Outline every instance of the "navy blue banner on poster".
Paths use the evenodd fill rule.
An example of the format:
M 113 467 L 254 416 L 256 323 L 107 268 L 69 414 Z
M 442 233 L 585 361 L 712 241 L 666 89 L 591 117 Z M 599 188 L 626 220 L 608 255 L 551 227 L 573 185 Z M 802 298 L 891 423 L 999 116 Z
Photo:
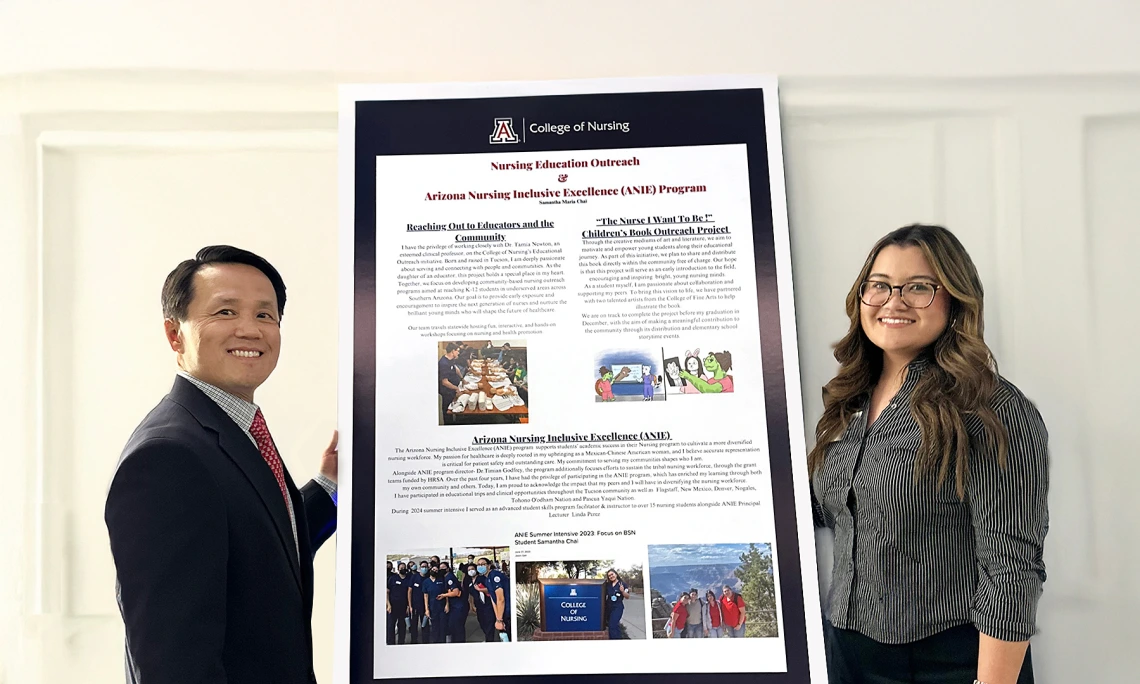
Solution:
M 341 91 L 341 478 L 337 581 L 335 682 L 687 684 L 695 679 L 728 684 L 822 684 L 826 681 L 800 387 L 776 79 L 767 76 L 548 82 L 344 86 Z M 412 567 L 416 591 L 385 576 L 385 564 Z M 704 638 L 679 657 L 670 638 Z M 589 638 L 539 639 L 547 632 L 592 632 Z
M 583 583 L 547 584 L 542 585 L 544 608 L 544 626 L 546 632 L 578 632 L 601 631 L 603 626 L 603 614 L 604 586 L 599 582 Z

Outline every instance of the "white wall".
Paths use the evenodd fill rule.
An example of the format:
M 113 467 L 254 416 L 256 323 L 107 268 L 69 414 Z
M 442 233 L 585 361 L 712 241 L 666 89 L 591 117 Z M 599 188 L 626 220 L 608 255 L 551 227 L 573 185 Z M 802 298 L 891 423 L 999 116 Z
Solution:
M 1129 400 L 1140 374 L 1128 352 L 1140 331 L 1131 310 L 1140 240 L 1134 228 L 1140 201 L 1140 51 L 1132 35 L 1140 22 L 1140 3 L 1083 3 L 1048 9 L 1031 2 L 737 2 L 235 3 L 0 2 L 0 255 L 0 468 L 11 484 L 0 501 L 0 549 L 0 683 L 121 682 L 121 636 L 101 515 L 101 495 L 128 430 L 169 385 L 173 366 L 162 349 L 157 296 L 161 275 L 200 244 L 225 238 L 263 252 L 283 268 L 291 286 L 284 352 L 278 372 L 260 395 L 293 472 L 311 471 L 335 418 L 335 75 L 371 80 L 460 80 L 773 71 L 788 75 L 781 89 L 807 434 L 819 413 L 819 388 L 834 369 L 828 348 L 844 329 L 842 297 L 872 239 L 907 221 L 942 221 L 960 234 L 977 261 L 987 288 L 987 335 L 1006 374 L 1040 404 L 1053 438 L 1052 524 L 1046 553 L 1050 570 L 1035 647 L 1039 682 L 1125 682 L 1140 668 L 1128 617 L 1140 611 L 1140 532 L 1125 507 L 1140 476 Z M 319 557 L 316 629 L 319 679 L 327 683 L 331 666 L 332 547 Z
M 861 0 L 852 3 L 833 0 L 457 0 L 245 0 L 155 1 L 151 0 L 8 0 L 0 4 L 0 72 L 17 73 L 55 69 L 115 69 L 154 68 L 288 72 L 373 73 L 394 80 L 483 80 L 490 78 L 575 78 L 587 76 L 759 71 L 795 75 L 855 75 L 972 76 L 1132 72 L 1140 69 L 1135 33 L 1140 23 L 1140 4 L 1126 0 Z

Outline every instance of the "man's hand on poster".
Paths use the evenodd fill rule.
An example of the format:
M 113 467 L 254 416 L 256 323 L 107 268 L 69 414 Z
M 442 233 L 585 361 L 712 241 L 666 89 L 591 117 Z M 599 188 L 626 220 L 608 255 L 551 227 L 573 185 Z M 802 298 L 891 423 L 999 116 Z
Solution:
M 320 473 L 329 479 L 334 483 L 338 483 L 338 452 L 339 430 L 334 430 L 331 441 L 324 451 L 321 457 Z

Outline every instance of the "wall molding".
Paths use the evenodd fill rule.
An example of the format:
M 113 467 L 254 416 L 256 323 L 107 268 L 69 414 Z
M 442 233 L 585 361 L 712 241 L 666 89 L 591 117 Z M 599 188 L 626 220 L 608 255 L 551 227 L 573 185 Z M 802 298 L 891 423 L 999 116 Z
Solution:
M 859 153 L 841 148 L 855 140 L 881 152 L 876 159 L 921 159 L 912 173 L 930 175 L 910 187 L 932 192 L 931 216 L 986 217 L 986 258 L 1001 274 L 989 289 L 992 330 L 1002 349 L 1002 369 L 1042 408 L 1053 439 L 1052 525 L 1046 551 L 1050 572 L 1043 600 L 1043 647 L 1035 655 L 1042 684 L 1086 676 L 1084 654 L 1103 648 L 1105 654 L 1128 654 L 1124 616 L 1140 608 L 1140 590 L 1123 569 L 1140 541 L 1119 519 L 1122 501 L 1104 494 L 1119 491 L 1135 470 L 1130 449 L 1097 403 L 1128 401 L 1118 393 L 1132 369 L 1111 367 L 1116 377 L 1104 381 L 1097 349 L 1098 314 L 1128 315 L 1125 309 L 1075 296 L 1055 301 L 1041 294 L 1063 268 L 1089 287 L 1095 285 L 1095 249 L 1114 242 L 1120 193 L 1095 196 L 1097 216 L 1090 219 L 1089 169 L 1118 174 L 1124 165 L 1120 155 L 1090 160 L 1090 130 L 1118 126 L 1129 137 L 1140 118 L 1140 74 L 998 78 L 782 78 L 781 113 L 788 183 L 810 152 L 850 165 Z M 91 630 L 113 629 L 118 616 L 78 611 L 69 596 L 70 503 L 67 496 L 71 454 L 50 451 L 48 436 L 61 425 L 45 403 L 45 372 L 55 354 L 48 343 L 53 256 L 46 248 L 45 207 L 72 191 L 68 182 L 56 183 L 44 168 L 59 156 L 162 152 L 337 151 L 337 82 L 376 82 L 370 74 L 230 74 L 172 71 L 124 72 L 49 72 L 0 77 L 0 135 L 11 143 L 2 161 L 6 173 L 23 173 L 22 187 L 0 188 L 0 196 L 19 200 L 19 207 L 0 207 L 0 215 L 17 223 L 16 262 L 9 270 L 22 294 L 16 308 L 31 327 L 10 348 L 35 350 L 34 363 L 15 374 L 35 389 L 7 444 L 22 460 L 29 444 L 33 453 L 13 471 L 28 475 L 13 503 L 22 513 L 12 580 L 19 582 L 19 651 L 0 645 L 0 655 L 15 657 L 12 673 L 64 673 L 71 665 L 63 662 Z M 899 199 L 885 194 L 861 205 L 848 201 L 823 216 L 851 217 L 833 229 L 847 231 L 860 218 L 865 232 L 879 202 L 885 207 Z M 821 316 L 806 344 L 801 333 L 800 367 L 818 373 L 828 361 Z M 850 200 L 809 189 L 788 205 L 793 230 L 816 205 Z M 894 140 L 909 141 L 903 153 L 875 146 Z M 1108 656 L 1098 659 L 1098 677 L 1115 666 Z M 961 196 L 988 203 L 962 212 Z M 818 401 L 818 387 L 804 386 L 805 403 Z M 830 231 L 831 224 L 800 226 L 804 233 Z M 796 294 L 822 292 L 796 283 Z
M 182 130 L 152 130 L 143 125 L 133 129 L 47 129 L 33 125 L 36 178 L 35 182 L 36 260 L 32 268 L 36 284 L 35 325 L 35 362 L 33 502 L 30 517 L 34 526 L 31 575 L 25 610 L 32 616 L 59 615 L 70 618 L 106 617 L 79 613 L 73 610 L 69 594 L 71 565 L 68 555 L 72 526 L 67 483 L 70 453 L 54 453 L 47 447 L 48 435 L 65 427 L 53 423 L 47 403 L 46 371 L 51 355 L 46 329 L 51 315 L 47 308 L 51 258 L 46 247 L 45 208 L 56 192 L 68 192 L 69 188 L 53 187 L 46 182 L 45 155 L 49 152 L 68 154 L 159 152 L 336 151 L 336 130 L 311 128 L 308 124 L 292 129 L 268 115 L 265 130 L 235 129 L 220 118 L 210 119 L 216 125 Z M 154 116 L 140 115 L 133 118 L 135 124 L 156 120 Z

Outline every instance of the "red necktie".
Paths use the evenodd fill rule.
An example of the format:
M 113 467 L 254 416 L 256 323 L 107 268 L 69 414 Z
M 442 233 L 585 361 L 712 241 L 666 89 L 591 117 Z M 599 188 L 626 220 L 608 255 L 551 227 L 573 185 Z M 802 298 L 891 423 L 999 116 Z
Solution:
M 286 510 L 289 511 L 289 499 L 283 473 L 283 463 L 273 443 L 262 412 L 259 408 L 255 415 L 250 431 L 257 443 L 261 454 L 273 473 L 276 479 L 286 503 Z

